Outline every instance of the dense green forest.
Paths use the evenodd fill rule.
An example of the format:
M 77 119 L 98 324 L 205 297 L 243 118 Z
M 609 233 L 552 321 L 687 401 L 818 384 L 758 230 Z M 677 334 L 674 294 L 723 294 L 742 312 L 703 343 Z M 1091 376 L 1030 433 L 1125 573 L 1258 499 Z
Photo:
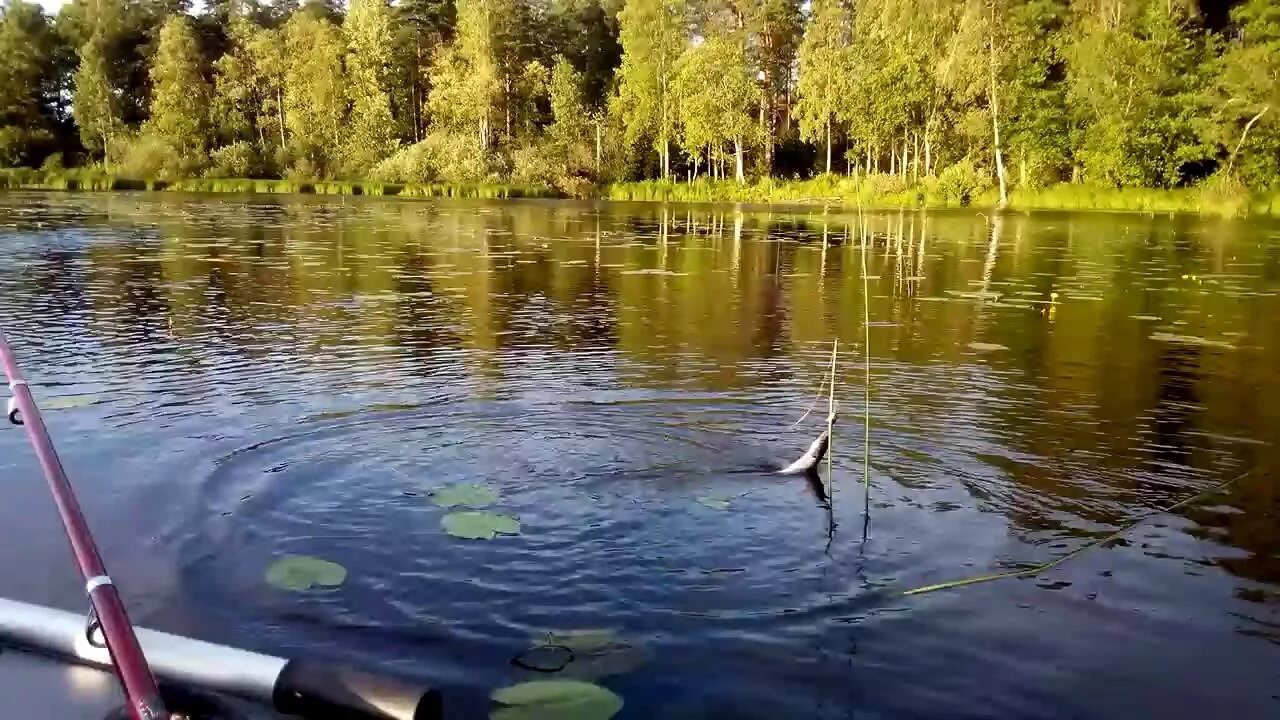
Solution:
M 365 179 L 389 182 L 515 182 L 578 195 L 604 183 L 648 179 L 731 183 L 832 174 L 853 176 L 887 190 L 929 183 L 948 198 L 1074 183 L 1111 188 L 1182 188 L 1206 184 L 1274 191 L 1280 187 L 1280 3 L 1270 0 L 1195 3 L 1188 0 L 425 0 L 274 0 L 209 0 L 194 14 L 186 0 L 72 0 L 53 18 L 26 0 L 4 0 L 0 28 L 0 167 L 94 167 L 133 178 L 214 178 Z

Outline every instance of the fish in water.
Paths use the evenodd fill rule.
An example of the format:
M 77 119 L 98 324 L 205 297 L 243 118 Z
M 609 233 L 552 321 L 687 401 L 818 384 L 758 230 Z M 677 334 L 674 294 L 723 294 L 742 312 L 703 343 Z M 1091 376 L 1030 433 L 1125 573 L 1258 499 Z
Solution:
M 807 475 L 816 472 L 816 469 L 828 451 L 830 440 L 829 432 L 824 430 L 809 446 L 805 453 L 793 462 L 777 471 L 780 475 Z

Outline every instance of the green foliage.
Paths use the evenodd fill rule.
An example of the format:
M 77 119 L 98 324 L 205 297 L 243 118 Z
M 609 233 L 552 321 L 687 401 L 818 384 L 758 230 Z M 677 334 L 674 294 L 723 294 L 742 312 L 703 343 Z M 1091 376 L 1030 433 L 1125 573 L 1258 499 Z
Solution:
M 344 125 L 347 107 L 346 80 L 343 61 L 346 49 L 338 28 L 326 19 L 305 12 L 292 15 L 284 28 L 285 78 L 284 99 L 286 123 L 293 163 L 291 170 L 294 175 L 306 178 L 336 173 L 340 168 L 341 149 L 345 141 Z
M 363 0 L 247 5 L 216 0 L 195 17 L 178 1 L 69 0 L 53 22 L 29 0 L 0 0 L 0 164 L 32 166 L 51 152 L 152 179 L 245 175 L 286 176 L 294 187 L 315 191 L 392 192 L 402 183 L 429 183 L 410 193 L 464 192 L 458 188 L 501 188 L 506 180 L 582 197 L 608 178 L 736 177 L 745 182 L 737 191 L 711 181 L 683 191 L 651 184 L 641 194 L 729 197 L 864 197 L 904 204 L 984 202 L 1002 165 L 1007 186 L 1023 199 L 1072 195 L 1056 185 L 1069 178 L 1092 186 L 1079 194 L 1110 204 L 1136 202 L 1130 194 L 1107 195 L 1096 188 L 1195 188 L 1193 206 L 1270 206 L 1254 192 L 1245 203 L 1233 179 L 1256 191 L 1280 188 L 1280 14 L 1268 0 L 1234 1 L 1227 28 L 1208 30 L 1192 0 L 756 0 L 746 4 L 715 0 L 556 0 Z M 770 169 L 798 178 L 823 172 L 808 183 L 769 183 Z M 767 182 L 746 184 L 747 155 Z M 358 176 L 393 183 L 323 183 Z
M 745 34 L 736 30 L 714 32 L 686 50 L 677 61 L 673 87 L 681 121 L 681 144 L 686 153 L 696 159 L 706 150 L 710 161 L 712 152 L 731 146 L 736 160 L 735 178 L 740 182 L 744 180 L 743 155 L 746 146 L 753 138 L 756 127 L 752 109 L 759 105 L 759 91 L 751 75 L 746 51 Z
M 198 173 L 208 158 L 210 90 L 202 74 L 199 51 L 191 23 L 184 16 L 174 15 L 165 22 L 159 33 L 159 45 L 151 66 L 152 94 L 149 119 L 145 125 L 139 152 L 155 157 L 162 146 L 167 146 L 167 152 L 173 156 L 163 163 L 163 174 L 167 176 L 188 176 Z M 126 161 L 127 172 L 133 171 Z M 155 176 L 143 173 L 144 178 Z
M 483 181 L 490 175 L 483 156 L 477 152 L 474 136 L 446 131 L 432 131 L 421 141 L 403 148 L 374 167 L 370 173 L 374 179 L 386 181 L 412 183 L 432 183 L 442 181 L 454 183 L 471 183 Z
M 81 141 L 87 149 L 102 156 L 109 163 L 111 159 L 108 154 L 114 139 L 123 129 L 115 94 L 108 81 L 106 59 L 102 52 L 102 38 L 95 36 L 86 42 L 80 49 L 80 63 L 74 78 L 73 109 L 75 120 L 79 128 Z
M 208 176 L 218 178 L 239 178 L 252 176 L 259 173 L 260 162 L 254 147 L 250 142 L 240 140 L 213 150 L 210 156 L 210 164 L 206 172 Z
M 1068 104 L 1078 131 L 1076 156 L 1080 159 L 1086 179 L 1096 183 L 1125 187 L 1180 185 L 1188 179 L 1187 167 L 1207 158 L 1210 150 L 1201 144 L 1197 123 L 1204 114 L 1197 103 L 1205 80 L 1203 57 L 1206 44 L 1190 8 L 1185 3 L 1162 0 L 1130 0 L 1116 5 L 1078 12 L 1067 51 L 1069 65 Z
M 795 109 L 802 139 L 822 142 L 825 152 L 824 172 L 832 172 L 832 137 L 837 116 L 843 109 L 843 103 L 850 92 L 848 84 L 853 75 L 853 58 L 849 43 L 852 19 L 850 9 L 840 0 L 816 0 L 811 7 L 811 20 L 806 27 L 799 51 L 798 101 Z
M 943 169 L 937 180 L 936 191 L 947 204 L 968 205 L 972 200 L 990 187 L 989 174 L 980 171 L 970 159 L 966 158 Z
M 1227 154 L 1227 169 L 1255 188 L 1280 188 L 1280 7 L 1269 0 L 1245 0 L 1231 12 L 1236 34 L 1221 59 L 1214 100 L 1222 123 L 1211 129 L 1210 140 L 1216 140 Z
M 680 0 L 626 0 L 619 16 L 619 38 L 623 52 L 618 75 L 618 91 L 612 111 L 622 118 L 627 143 L 634 144 L 644 137 L 651 137 L 659 157 L 661 176 L 670 176 L 670 144 L 674 138 L 677 115 L 673 90 L 677 60 L 689 42 L 688 5 Z
M 347 43 L 348 95 L 351 101 L 345 167 L 350 174 L 361 175 L 392 153 L 395 146 L 391 101 L 391 83 L 392 51 L 394 47 L 393 12 L 386 0 L 351 0 L 343 28 Z
M 35 165 L 48 153 L 55 149 L 56 103 L 59 89 L 56 63 L 57 39 L 40 6 L 20 0 L 6 0 L 0 7 L 0 165 Z

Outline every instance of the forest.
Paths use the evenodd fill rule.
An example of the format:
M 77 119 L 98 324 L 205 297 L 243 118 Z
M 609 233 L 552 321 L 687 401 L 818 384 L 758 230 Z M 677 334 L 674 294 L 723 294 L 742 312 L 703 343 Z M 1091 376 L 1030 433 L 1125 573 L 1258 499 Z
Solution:
M 576 196 L 628 181 L 740 184 L 848 176 L 888 192 L 923 185 L 950 199 L 1067 184 L 1118 189 L 1220 187 L 1273 192 L 1280 187 L 1280 5 L 1268 0 L 588 0 L 207 0 L 196 12 L 187 0 L 71 0 L 54 17 L 27 0 L 4 0 L 0 25 L 0 168 L 92 168 L 132 178 L 224 178 L 347 179 L 402 183 L 518 183 Z

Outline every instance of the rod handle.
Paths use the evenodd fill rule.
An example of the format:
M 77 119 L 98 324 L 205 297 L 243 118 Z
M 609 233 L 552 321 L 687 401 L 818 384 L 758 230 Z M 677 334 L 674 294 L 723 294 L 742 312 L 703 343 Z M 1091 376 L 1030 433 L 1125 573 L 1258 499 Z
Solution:
M 398 679 L 376 676 L 345 667 L 296 659 L 288 661 L 276 679 L 273 694 L 273 705 L 277 711 L 314 720 L 336 720 L 343 718 L 366 720 L 440 720 L 443 716 L 443 701 L 439 690 L 420 687 Z

